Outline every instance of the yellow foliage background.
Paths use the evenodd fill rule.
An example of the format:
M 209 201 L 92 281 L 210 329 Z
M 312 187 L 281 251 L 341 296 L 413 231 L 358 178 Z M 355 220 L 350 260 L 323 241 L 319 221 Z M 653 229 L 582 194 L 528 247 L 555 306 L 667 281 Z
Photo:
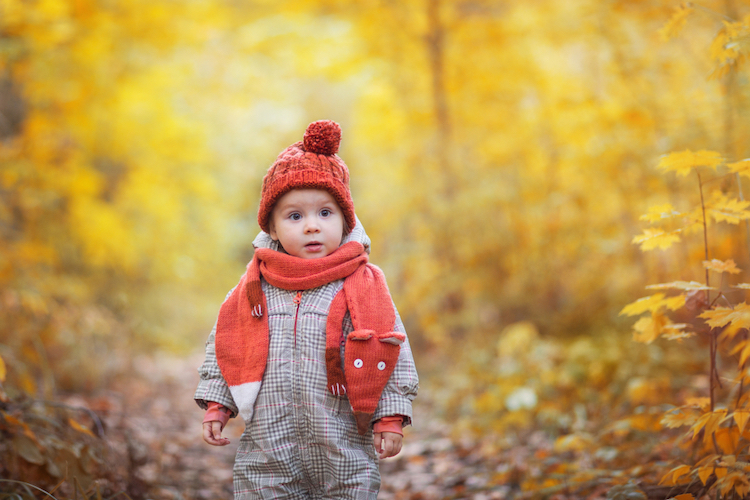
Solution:
M 0 0 L 0 356 L 7 366 L 6 392 L 94 391 L 130 368 L 131 353 L 157 348 L 185 353 L 200 349 L 226 291 L 234 285 L 251 256 L 261 178 L 280 150 L 300 138 L 307 124 L 316 119 L 336 119 L 344 128 L 340 155 L 350 167 L 356 212 L 373 239 L 372 261 L 382 266 L 424 371 L 448 358 L 452 370 L 442 374 L 457 391 L 442 396 L 467 419 L 458 428 L 503 428 L 524 422 L 527 409 L 570 430 L 586 418 L 586 401 L 601 405 L 622 394 L 634 404 L 656 402 L 671 390 L 669 362 L 696 374 L 701 364 L 658 346 L 655 352 L 631 343 L 630 323 L 617 314 L 652 282 L 702 280 L 702 234 L 682 233 L 683 244 L 645 254 L 631 242 L 646 226 L 639 218 L 653 205 L 672 204 L 647 217 L 691 210 L 700 202 L 693 179 L 657 170 L 662 154 L 681 151 L 718 151 L 732 163 L 750 156 L 747 55 L 748 2 L 707 1 L 690 5 L 658 0 L 533 0 L 498 2 L 488 0 L 340 1 Z M 740 269 L 750 269 L 750 257 L 745 232 L 712 227 L 711 258 L 734 259 Z M 561 393 L 585 406 L 551 404 Z M 680 157 L 669 168 L 680 174 Z

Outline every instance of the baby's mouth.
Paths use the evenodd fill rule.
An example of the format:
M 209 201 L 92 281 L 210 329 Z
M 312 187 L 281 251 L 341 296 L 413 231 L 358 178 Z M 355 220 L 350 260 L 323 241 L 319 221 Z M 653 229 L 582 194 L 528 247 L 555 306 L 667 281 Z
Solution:
M 320 242 L 314 241 L 305 245 L 305 247 L 310 248 L 316 248 L 322 245 Z

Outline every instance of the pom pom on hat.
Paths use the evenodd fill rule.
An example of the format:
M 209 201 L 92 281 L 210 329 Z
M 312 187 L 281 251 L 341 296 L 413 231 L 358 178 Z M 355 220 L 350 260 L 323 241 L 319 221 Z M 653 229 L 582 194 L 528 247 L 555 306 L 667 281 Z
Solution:
M 355 211 L 349 188 L 349 169 L 337 154 L 341 139 L 341 127 L 335 122 L 328 120 L 321 120 L 309 124 L 302 140 L 291 145 L 281 152 L 274 163 L 268 170 L 263 180 L 258 215 L 258 223 L 263 231 L 269 232 L 269 220 L 276 201 L 286 193 L 293 189 L 324 189 L 332 195 L 343 211 L 347 230 L 351 230 L 356 224 Z
M 322 120 L 311 123 L 307 128 L 303 138 L 303 144 L 305 151 L 317 154 L 330 155 L 335 155 L 338 151 L 341 139 L 341 127 L 336 123 L 329 120 Z

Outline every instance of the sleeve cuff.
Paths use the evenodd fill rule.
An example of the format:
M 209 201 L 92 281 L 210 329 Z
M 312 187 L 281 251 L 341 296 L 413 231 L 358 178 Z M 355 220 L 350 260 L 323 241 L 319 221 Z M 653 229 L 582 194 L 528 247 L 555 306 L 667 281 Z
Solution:
M 229 420 L 230 416 L 230 412 L 222 405 L 216 402 L 208 402 L 208 408 L 204 417 L 203 423 L 214 421 L 219 421 L 221 424 L 221 428 L 222 430 Z
M 403 436 L 403 427 L 404 417 L 400 415 L 393 416 L 387 416 L 382 418 L 374 423 L 373 428 L 373 432 L 379 433 L 384 432 L 390 432 L 398 434 Z

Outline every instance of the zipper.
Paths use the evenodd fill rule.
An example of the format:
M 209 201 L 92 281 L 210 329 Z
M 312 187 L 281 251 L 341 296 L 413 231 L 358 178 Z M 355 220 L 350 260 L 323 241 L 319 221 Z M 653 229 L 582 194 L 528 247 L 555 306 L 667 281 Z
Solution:
M 301 301 L 302 291 L 298 291 L 296 296 L 294 297 L 293 302 L 296 306 L 294 324 L 293 332 L 294 336 L 294 345 L 296 348 L 296 334 L 298 314 Z

